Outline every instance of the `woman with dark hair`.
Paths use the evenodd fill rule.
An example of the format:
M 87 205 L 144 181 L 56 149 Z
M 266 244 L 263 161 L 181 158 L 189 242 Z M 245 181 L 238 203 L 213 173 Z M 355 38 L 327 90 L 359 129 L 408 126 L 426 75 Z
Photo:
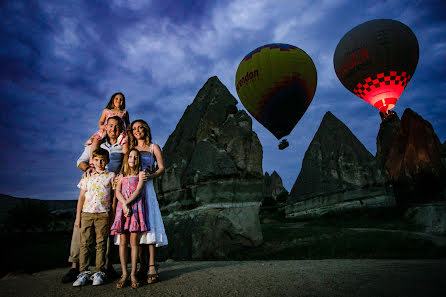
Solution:
M 149 284 L 154 283 L 159 281 L 159 277 L 157 271 L 155 261 L 155 247 L 165 246 L 168 242 L 163 223 L 161 214 L 153 185 L 153 179 L 158 177 L 164 173 L 164 165 L 162 156 L 162 152 L 159 145 L 152 143 L 152 136 L 150 128 L 146 122 L 142 120 L 137 120 L 132 122 L 131 129 L 129 145 L 131 149 L 135 148 L 141 153 L 142 169 L 149 173 L 148 179 L 145 183 L 144 190 L 144 194 L 146 201 L 148 219 L 151 231 L 143 232 L 140 239 L 141 248 L 140 249 L 140 268 L 137 274 L 141 277 L 148 273 L 147 280 Z M 119 242 L 119 238 L 115 236 L 115 244 Z

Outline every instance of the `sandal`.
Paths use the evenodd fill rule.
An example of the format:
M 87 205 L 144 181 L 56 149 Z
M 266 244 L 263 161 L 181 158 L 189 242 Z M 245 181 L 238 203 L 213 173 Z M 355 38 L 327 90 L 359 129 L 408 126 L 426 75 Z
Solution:
M 148 284 L 152 284 L 160 281 L 159 278 L 158 272 L 157 270 L 159 265 L 155 264 L 151 264 L 153 265 L 149 265 L 149 267 L 152 266 L 156 267 L 155 268 L 156 273 L 154 274 L 150 274 L 149 272 L 148 276 L 147 281 Z
M 126 275 L 127 276 L 122 275 L 120 279 L 116 284 L 116 288 L 120 289 L 124 287 L 127 284 L 128 280 L 128 276 Z
M 131 275 L 131 287 L 134 289 L 138 288 L 140 285 L 140 284 L 137 279 L 136 276 L 134 276 L 132 277 Z

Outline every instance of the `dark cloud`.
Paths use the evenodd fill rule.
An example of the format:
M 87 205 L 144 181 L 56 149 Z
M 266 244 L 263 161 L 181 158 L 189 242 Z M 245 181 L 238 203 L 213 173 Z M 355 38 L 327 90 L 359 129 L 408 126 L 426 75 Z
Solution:
M 299 1 L 203 1 L 86 1 L 3 1 L 0 5 L 0 62 L 0 87 L 2 99 L 0 103 L 0 143 L 4 151 L 0 160 L 9 169 L 1 173 L 0 193 L 47 199 L 74 199 L 80 172 L 74 164 L 83 149 L 83 143 L 96 131 L 100 114 L 113 92 L 122 91 L 126 95 L 131 121 L 140 118 L 147 120 L 152 128 L 155 140 L 162 146 L 199 90 L 209 77 L 217 75 L 235 97 L 234 78 L 236 68 L 245 55 L 258 46 L 274 42 L 291 43 L 304 49 L 312 58 L 318 70 L 318 88 L 312 104 L 305 115 L 288 137 L 291 145 L 286 151 L 277 151 L 277 140 L 261 125 L 253 120 L 253 127 L 263 145 L 264 152 L 263 169 L 271 173 L 275 169 L 282 177 L 289 191 L 299 172 L 303 156 L 325 113 L 329 110 L 347 125 L 373 155 L 376 150 L 376 137 L 380 121 L 377 111 L 345 89 L 334 74 L 332 62 L 333 53 L 340 38 L 353 27 L 370 19 L 391 18 L 399 20 L 409 25 L 417 36 L 420 46 L 420 61 L 414 76 L 394 109 L 400 116 L 408 106 L 431 122 L 442 142 L 446 136 L 446 84 L 442 81 L 446 74 L 444 63 L 446 56 L 446 24 L 443 1 Z

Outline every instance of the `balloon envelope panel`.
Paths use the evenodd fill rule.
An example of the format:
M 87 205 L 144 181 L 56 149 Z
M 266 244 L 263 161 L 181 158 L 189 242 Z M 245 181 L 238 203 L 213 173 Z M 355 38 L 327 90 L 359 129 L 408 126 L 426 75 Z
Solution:
M 333 60 L 336 73 L 342 84 L 349 90 L 384 113 L 389 109 L 393 108 L 404 89 L 412 77 L 418 62 L 419 54 L 418 40 L 409 27 L 398 21 L 387 19 L 379 19 L 366 22 L 354 28 L 343 36 L 336 48 Z
M 238 95 L 242 103 L 251 115 L 274 135 L 278 139 L 289 134 L 308 108 L 313 98 L 317 83 L 317 73 L 313 61 L 304 51 L 294 46 L 286 44 L 269 44 L 258 48 L 249 53 L 241 62 L 237 70 L 235 83 Z

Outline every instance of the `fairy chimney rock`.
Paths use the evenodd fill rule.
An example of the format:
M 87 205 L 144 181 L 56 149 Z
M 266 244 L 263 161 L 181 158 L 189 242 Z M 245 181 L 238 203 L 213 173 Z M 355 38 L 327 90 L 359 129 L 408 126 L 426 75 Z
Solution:
M 184 258 L 201 258 L 223 256 L 228 252 L 243 246 L 257 246 L 263 241 L 258 213 L 263 196 L 263 173 L 262 166 L 263 150 L 257 135 L 252 130 L 252 121 L 246 112 L 237 108 L 237 101 L 216 76 L 210 78 L 200 90 L 192 103 L 186 109 L 175 129 L 163 147 L 163 157 L 165 161 L 165 174 L 156 180 L 155 189 L 162 213 L 166 216 L 166 232 L 173 245 L 169 244 L 169 256 Z
M 389 206 L 394 204 L 394 196 L 388 185 L 388 180 L 385 174 L 378 168 L 375 158 L 353 134 L 347 126 L 334 116 L 331 112 L 326 112 L 318 129 L 304 156 L 300 173 L 291 191 L 286 210 L 287 217 L 305 217 L 318 216 L 330 212 L 341 212 L 348 209 Z
M 400 204 L 427 202 L 433 200 L 442 199 L 443 192 L 445 188 L 446 174 L 445 169 L 442 163 L 442 145 L 431 124 L 409 108 L 407 108 L 404 112 L 401 118 L 400 126 L 385 159 L 385 167 L 393 184 L 397 201 Z

